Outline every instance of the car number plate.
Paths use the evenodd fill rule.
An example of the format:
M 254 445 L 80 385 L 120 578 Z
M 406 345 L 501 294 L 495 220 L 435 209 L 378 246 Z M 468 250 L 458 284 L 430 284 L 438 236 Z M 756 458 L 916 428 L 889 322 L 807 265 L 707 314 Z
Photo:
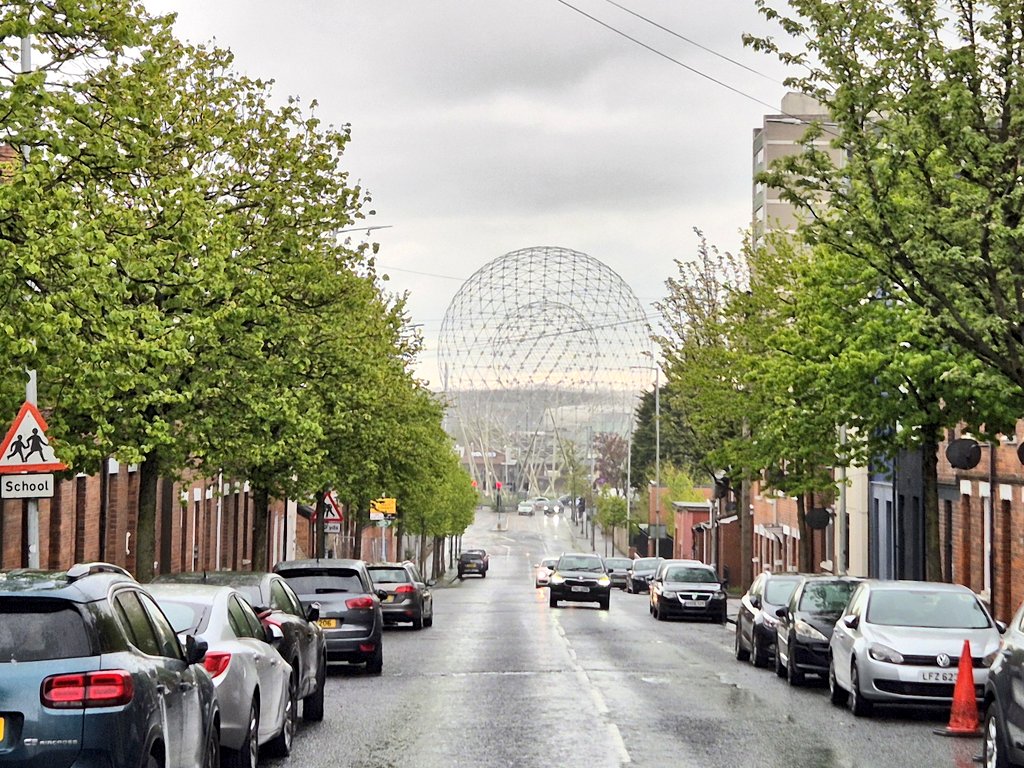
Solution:
M 955 683 L 958 676 L 958 670 L 937 671 L 923 671 L 921 674 L 921 680 L 925 682 L 940 682 L 947 683 L 951 682 Z
M 686 607 L 703 607 L 705 602 L 697 600 L 684 600 L 682 604 Z
M 583 586 L 572 586 L 571 589 L 572 592 L 580 592 L 585 593 L 590 591 L 589 587 Z
M 395 598 L 395 596 L 393 595 L 389 595 L 384 599 L 383 603 L 390 603 L 394 602 Z
M 4 742 L 5 732 L 5 718 L 0 715 L 0 743 Z
M 326 618 L 324 619 L 319 619 L 318 624 L 321 628 L 326 629 L 332 629 L 337 627 L 337 619 L 331 618 Z

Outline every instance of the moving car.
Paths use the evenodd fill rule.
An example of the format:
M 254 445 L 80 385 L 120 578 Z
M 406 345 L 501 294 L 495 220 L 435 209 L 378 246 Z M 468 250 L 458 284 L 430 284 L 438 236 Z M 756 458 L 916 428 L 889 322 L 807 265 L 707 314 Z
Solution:
M 928 582 L 871 580 L 860 585 L 836 626 L 830 642 L 831 664 L 828 670 L 830 697 L 834 704 L 848 703 L 855 716 L 869 716 L 875 703 L 948 704 L 952 701 L 964 640 L 969 641 L 973 665 L 973 686 L 977 699 L 983 699 L 989 675 L 989 668 L 1000 654 L 1000 628 L 976 594 L 962 585 Z
M 485 579 L 489 566 L 489 557 L 484 549 L 468 549 L 462 551 L 459 556 L 457 570 L 458 578 L 463 580 L 466 575 L 473 574 L 478 575 Z
M 383 651 L 382 647 L 383 619 L 380 601 L 388 596 L 386 591 L 375 588 L 363 560 L 350 559 L 286 560 L 277 564 L 273 570 L 286 579 L 307 609 L 314 604 L 320 605 L 318 623 L 325 635 L 327 662 L 344 662 L 364 665 L 368 674 L 381 675 L 383 666 Z
M 550 575 L 557 565 L 558 557 L 549 557 L 543 559 L 540 563 L 534 565 L 535 571 L 535 587 L 539 587 L 549 586 Z
M 549 580 L 549 607 L 558 607 L 559 601 L 582 602 L 597 602 L 602 610 L 609 610 L 611 582 L 601 557 L 592 553 L 563 553 L 558 560 Z
M 267 745 L 270 754 L 283 757 L 290 754 L 296 727 L 298 703 L 298 675 L 273 646 L 284 636 L 278 627 L 265 627 L 242 594 L 229 586 L 163 583 L 150 585 L 149 590 L 179 635 L 192 634 L 209 645 L 203 664 L 213 679 L 221 709 L 221 746 L 225 765 L 231 768 L 256 768 L 260 746 Z
M 0 763 L 16 766 L 106 766 L 110 768 L 153 768 L 157 766 L 219 767 L 221 711 L 212 679 L 203 667 L 206 645 L 189 636 L 182 645 L 168 620 L 145 588 L 120 567 L 105 563 L 76 564 L 65 572 L 22 569 L 0 573 L 0 732 Z
M 664 559 L 660 557 L 634 558 L 631 568 L 627 573 L 626 591 L 632 593 L 647 593 L 649 590 L 649 585 L 659 564 Z
M 848 604 L 850 596 L 861 580 L 856 578 L 825 575 L 804 576 L 794 591 L 787 606 L 777 609 L 775 668 L 777 676 L 786 678 L 790 685 L 801 685 L 807 673 L 825 676 L 829 668 L 829 643 L 835 624 Z
M 415 565 L 411 563 L 379 563 L 368 566 L 368 570 L 375 586 L 388 594 L 382 598 L 382 612 L 385 623 L 411 622 L 414 629 L 419 630 L 433 625 L 433 600 L 431 588 L 435 582 L 422 579 Z
M 531 502 L 535 511 L 544 513 L 546 515 L 554 515 L 561 511 L 561 507 L 555 502 L 544 496 L 540 496 L 530 499 Z
M 632 567 L 633 559 L 626 557 L 607 557 L 603 559 L 613 587 L 624 589 L 626 588 L 627 576 L 628 570 Z
M 692 560 L 665 560 L 658 568 L 650 584 L 650 613 L 656 620 L 665 620 L 672 617 L 687 618 L 707 618 L 722 624 L 726 622 L 727 597 L 720 580 L 712 567 Z
M 535 513 L 533 502 L 526 500 L 518 503 L 517 508 L 517 514 L 523 516 L 533 516 Z
M 766 667 L 774 660 L 777 624 L 776 611 L 788 604 L 794 590 L 803 578 L 802 574 L 763 572 L 757 576 L 746 593 L 741 598 L 736 618 L 735 653 L 737 660 L 750 660 L 755 667 Z
M 242 593 L 259 616 L 264 626 L 277 626 L 283 634 L 276 649 L 298 674 L 299 695 L 302 700 L 302 718 L 308 722 L 322 721 L 324 714 L 324 688 L 326 684 L 326 643 L 323 632 L 317 622 L 319 615 L 319 604 L 313 603 L 306 609 L 287 581 L 279 574 L 255 571 L 200 571 L 158 575 L 154 583 L 185 583 L 230 586 Z

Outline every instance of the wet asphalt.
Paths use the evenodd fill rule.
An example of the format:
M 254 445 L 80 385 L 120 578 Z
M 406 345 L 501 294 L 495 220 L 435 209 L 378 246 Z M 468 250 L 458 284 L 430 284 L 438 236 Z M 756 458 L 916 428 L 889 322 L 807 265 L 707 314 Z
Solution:
M 694 622 L 658 622 L 649 616 L 647 596 L 614 591 L 608 613 L 589 603 L 550 609 L 546 590 L 534 588 L 532 564 L 544 556 L 590 547 L 563 517 L 502 515 L 502 531 L 496 514 L 484 510 L 464 537 L 463 547 L 483 547 L 491 554 L 488 577 L 445 581 L 434 587 L 435 626 L 419 631 L 403 626 L 385 630 L 383 676 L 370 677 L 356 667 L 335 666 L 327 680 L 325 721 L 300 725 L 290 759 L 261 758 L 262 766 L 316 768 L 608 767 L 627 765 L 681 768 L 907 768 L 911 766 L 972 766 L 980 739 L 951 739 L 932 734 L 949 719 L 945 711 L 879 708 L 872 719 L 860 719 L 830 704 L 824 682 L 793 689 L 770 672 L 733 658 L 733 626 Z

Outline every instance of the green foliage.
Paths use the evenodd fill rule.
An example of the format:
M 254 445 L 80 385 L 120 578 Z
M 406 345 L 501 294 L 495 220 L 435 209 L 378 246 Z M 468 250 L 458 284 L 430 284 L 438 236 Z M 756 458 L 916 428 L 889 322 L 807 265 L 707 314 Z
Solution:
M 596 508 L 595 521 L 602 529 L 607 530 L 624 527 L 627 521 L 627 507 L 625 497 L 614 495 L 605 488 L 598 496 L 596 502 Z

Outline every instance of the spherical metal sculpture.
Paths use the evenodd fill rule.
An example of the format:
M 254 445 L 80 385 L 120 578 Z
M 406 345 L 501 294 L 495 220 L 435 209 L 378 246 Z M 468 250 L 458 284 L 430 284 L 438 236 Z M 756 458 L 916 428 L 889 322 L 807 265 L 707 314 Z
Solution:
M 439 367 L 449 406 L 449 429 L 470 458 L 474 477 L 482 487 L 491 488 L 495 480 L 508 483 L 511 466 L 512 487 L 529 492 L 551 493 L 568 460 L 566 444 L 588 449 L 593 436 L 603 431 L 627 435 L 639 393 L 652 382 L 650 331 L 641 305 L 627 284 L 611 268 L 584 253 L 559 247 L 536 247 L 514 251 L 485 264 L 463 284 L 448 306 L 441 328 Z

